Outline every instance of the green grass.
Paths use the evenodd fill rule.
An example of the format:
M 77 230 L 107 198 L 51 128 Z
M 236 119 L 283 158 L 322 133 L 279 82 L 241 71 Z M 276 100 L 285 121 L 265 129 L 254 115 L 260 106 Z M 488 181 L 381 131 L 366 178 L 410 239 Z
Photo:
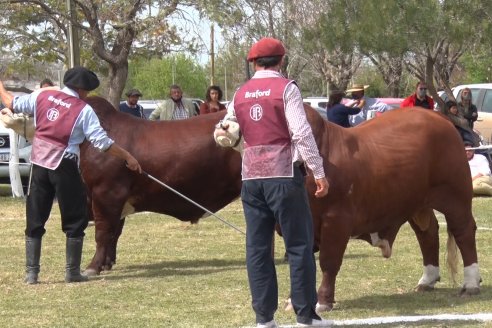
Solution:
M 196 226 L 163 215 L 144 213 L 128 217 L 119 245 L 117 262 L 113 270 L 82 284 L 64 284 L 65 238 L 61 231 L 59 213 L 56 205 L 48 222 L 42 250 L 40 284 L 32 286 L 24 285 L 24 200 L 0 196 L 0 327 L 233 327 L 254 326 L 254 321 L 245 268 L 244 236 L 212 217 L 201 220 Z M 491 286 L 492 220 L 489 213 L 492 206 L 492 198 L 474 198 L 474 214 L 479 228 L 477 236 L 481 274 L 483 280 L 481 294 L 470 298 L 457 298 L 458 286 L 452 286 L 444 262 L 445 228 L 441 226 L 441 281 L 434 292 L 418 293 L 413 291 L 422 273 L 421 254 L 416 240 L 408 224 L 403 226 L 397 238 L 391 259 L 382 259 L 379 250 L 359 241 L 350 241 L 337 282 L 335 310 L 323 316 L 336 320 L 360 319 L 378 316 L 416 315 L 449 313 L 460 314 L 491 312 L 492 291 Z M 283 311 L 283 301 L 289 294 L 288 265 L 282 261 L 284 250 L 281 238 L 276 238 L 276 258 L 280 292 L 279 307 L 276 318 L 280 324 L 292 324 L 296 321 L 293 313 Z M 245 229 L 241 204 L 237 200 L 218 214 L 241 229 Z M 83 265 L 88 264 L 95 251 L 94 227 L 88 227 L 84 248 Z M 473 326 L 492 327 L 492 323 L 446 323 L 432 322 L 401 326 L 424 327 Z

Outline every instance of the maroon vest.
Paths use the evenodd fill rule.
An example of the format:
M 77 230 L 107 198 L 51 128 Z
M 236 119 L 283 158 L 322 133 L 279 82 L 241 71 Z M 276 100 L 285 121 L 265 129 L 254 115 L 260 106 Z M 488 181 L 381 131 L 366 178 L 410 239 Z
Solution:
M 40 166 L 53 170 L 57 168 L 62 159 L 67 146 L 76 121 L 80 114 L 86 103 L 78 98 L 60 91 L 48 90 L 40 93 L 36 101 L 36 124 L 35 135 L 33 139 L 32 146 L 31 162 Z
M 244 138 L 244 145 L 242 174 L 243 180 L 259 178 L 288 177 L 293 177 L 291 138 L 285 115 L 284 93 L 287 86 L 294 81 L 283 78 L 262 78 L 252 79 L 247 82 L 236 92 L 234 100 L 235 113 Z

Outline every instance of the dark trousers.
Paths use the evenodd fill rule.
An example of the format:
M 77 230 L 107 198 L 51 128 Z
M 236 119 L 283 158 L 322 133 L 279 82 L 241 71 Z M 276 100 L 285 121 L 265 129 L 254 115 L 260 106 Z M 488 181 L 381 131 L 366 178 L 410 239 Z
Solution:
M 33 165 L 30 189 L 27 199 L 26 208 L 27 221 L 25 235 L 34 238 L 41 238 L 45 232 L 45 224 L 49 217 L 55 196 L 58 201 L 61 216 L 62 228 L 68 238 L 72 238 L 81 237 L 85 235 L 84 231 L 88 224 L 87 208 L 85 188 L 81 179 L 76 161 L 71 159 L 63 159 L 57 169 L 53 170 L 47 169 L 37 165 Z
M 280 224 L 290 265 L 291 295 L 292 303 L 297 316 L 297 321 L 303 323 L 310 323 L 313 318 L 319 319 L 314 310 L 317 302 L 316 285 L 316 266 L 313 251 L 313 228 L 312 219 L 304 184 L 304 177 L 299 167 L 294 167 L 294 178 L 280 178 L 248 180 L 243 181 L 241 194 L 247 227 L 246 248 L 246 256 L 248 276 L 252 299 L 252 306 L 256 314 L 256 322 L 261 323 L 271 321 L 278 306 L 278 287 L 275 266 L 271 251 L 275 222 Z

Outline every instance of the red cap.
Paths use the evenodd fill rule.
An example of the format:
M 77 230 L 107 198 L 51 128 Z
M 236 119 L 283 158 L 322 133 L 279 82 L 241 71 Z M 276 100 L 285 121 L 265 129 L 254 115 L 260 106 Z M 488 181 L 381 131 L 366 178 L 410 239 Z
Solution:
M 250 62 L 258 58 L 265 57 L 277 56 L 281 56 L 285 55 L 285 48 L 282 42 L 274 38 L 265 37 L 261 39 L 257 42 L 253 44 L 248 54 L 247 59 Z

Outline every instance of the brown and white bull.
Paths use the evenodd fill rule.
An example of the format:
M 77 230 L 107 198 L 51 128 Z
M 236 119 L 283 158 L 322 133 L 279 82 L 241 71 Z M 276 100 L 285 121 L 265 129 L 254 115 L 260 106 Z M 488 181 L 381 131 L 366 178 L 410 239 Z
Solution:
M 439 250 L 438 223 L 433 211 L 434 209 L 444 214 L 450 236 L 455 240 L 463 258 L 464 270 L 464 282 L 461 293 L 470 295 L 479 293 L 480 280 L 475 237 L 476 225 L 472 213 L 472 187 L 470 173 L 461 138 L 452 124 L 439 113 L 414 109 L 399 109 L 385 114 L 355 128 L 346 129 L 327 122 L 311 111 L 307 111 L 314 134 L 323 157 L 330 188 L 328 195 L 323 199 L 309 198 L 314 222 L 316 245 L 319 249 L 319 261 L 323 276 L 318 292 L 318 311 L 330 310 L 334 304 L 335 283 L 349 238 L 362 238 L 382 248 L 384 256 L 390 257 L 392 244 L 401 225 L 408 221 L 415 232 L 423 255 L 424 272 L 418 284 L 420 290 L 432 289 L 439 278 Z M 314 192 L 314 183 L 311 175 L 306 185 L 311 196 Z
M 143 170 L 213 212 L 218 211 L 239 196 L 241 184 L 240 172 L 241 166 L 241 157 L 236 151 L 217 146 L 212 137 L 215 125 L 225 113 L 216 113 L 195 117 L 189 120 L 175 121 L 147 121 L 117 111 L 104 98 L 92 97 L 87 100 L 95 110 L 102 125 L 111 137 L 138 159 Z M 90 275 L 99 274 L 102 270 L 109 269 L 115 263 L 117 242 L 122 230 L 124 222 L 121 218 L 133 213 L 145 211 L 167 214 L 183 221 L 197 222 L 200 218 L 206 216 L 204 211 L 143 175 L 131 171 L 126 168 L 124 162 L 94 149 L 89 143 L 84 143 L 81 148 L 81 157 L 80 164 L 82 175 L 87 187 L 88 198 L 95 225 L 96 252 L 85 272 Z
M 394 111 L 352 129 L 345 129 L 325 121 L 311 107 L 306 107 L 306 112 L 322 155 L 330 184 L 329 194 L 321 199 L 314 198 L 314 183 L 311 177 L 306 181 L 314 220 L 316 245 L 323 277 L 318 293 L 319 310 L 330 310 L 334 305 L 335 280 L 340 268 L 348 241 L 352 237 L 364 239 L 382 248 L 384 256 L 389 256 L 391 247 L 402 224 L 408 221 L 416 233 L 423 255 L 424 273 L 419 282 L 420 289 L 431 289 L 439 278 L 439 252 L 438 223 L 431 209 L 436 209 L 445 215 L 449 232 L 454 237 L 461 252 L 465 269 L 462 293 L 478 294 L 480 281 L 475 240 L 476 225 L 471 212 L 472 193 L 470 175 L 461 140 L 451 123 L 438 114 L 428 111 L 405 109 Z M 116 111 L 111 105 L 101 98 L 93 98 L 88 101 L 95 109 L 103 126 L 118 143 L 133 154 L 147 172 L 213 211 L 220 209 L 240 195 L 240 157 L 237 152 L 216 146 L 211 136 L 215 125 L 223 114 L 210 114 L 182 121 L 158 122 L 144 121 Z M 127 170 L 123 162 L 101 153 L 87 145 L 81 148 L 81 170 L 87 186 L 96 228 L 96 253 L 87 269 L 87 273 L 96 274 L 105 269 L 110 269 L 116 258 L 116 246 L 123 222 L 120 218 L 139 211 L 151 211 L 171 215 L 181 220 L 194 222 L 204 215 L 203 211 L 143 176 Z

